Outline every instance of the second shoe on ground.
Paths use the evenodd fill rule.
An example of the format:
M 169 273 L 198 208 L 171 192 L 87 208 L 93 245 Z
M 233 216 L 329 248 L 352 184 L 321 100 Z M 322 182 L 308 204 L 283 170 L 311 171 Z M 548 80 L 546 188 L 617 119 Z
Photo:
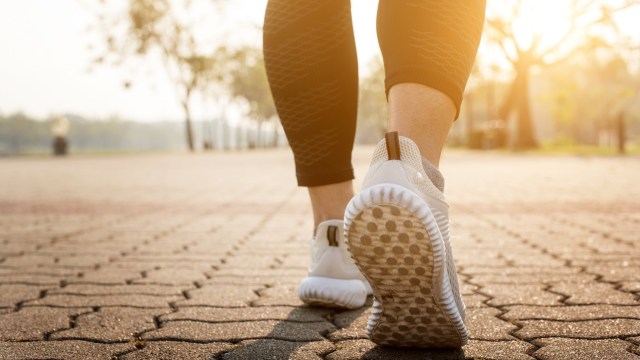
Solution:
M 343 220 L 328 220 L 319 224 L 315 234 L 310 240 L 311 256 L 311 263 L 307 277 L 301 283 L 299 289 L 299 296 L 302 301 L 311 305 L 345 308 L 352 309 L 362 307 L 366 301 L 367 296 L 372 293 L 371 288 L 358 269 L 348 252 L 344 240 Z

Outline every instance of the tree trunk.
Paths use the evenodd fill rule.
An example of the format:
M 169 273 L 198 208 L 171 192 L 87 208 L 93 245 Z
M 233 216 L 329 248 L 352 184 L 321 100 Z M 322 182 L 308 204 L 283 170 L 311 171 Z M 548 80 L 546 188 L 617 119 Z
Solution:
M 625 125 L 624 116 L 621 112 L 617 117 L 617 134 L 618 140 L 617 138 L 618 152 L 620 154 L 625 154 L 626 150 L 625 148 L 626 138 L 626 129 Z
M 516 101 L 518 109 L 517 116 L 516 134 L 515 145 L 516 149 L 527 149 L 536 148 L 538 145 L 535 135 L 531 114 L 529 94 L 529 84 L 530 66 L 526 62 L 517 70 L 516 81 L 516 87 L 515 91 Z
M 182 104 L 185 116 L 185 128 L 187 143 L 189 151 L 194 152 L 194 145 L 193 136 L 190 113 L 189 102 L 190 93 L 188 92 L 183 101 Z

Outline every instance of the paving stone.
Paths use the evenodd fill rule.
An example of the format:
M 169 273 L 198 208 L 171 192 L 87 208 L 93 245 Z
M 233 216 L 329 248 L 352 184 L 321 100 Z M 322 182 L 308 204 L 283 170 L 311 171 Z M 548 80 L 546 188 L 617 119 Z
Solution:
M 541 347 L 533 354 L 538 358 L 544 360 L 563 360 L 586 359 L 619 360 L 637 360 L 638 356 L 633 354 L 627 350 L 630 344 L 628 342 L 618 339 L 593 340 L 556 338 L 551 338 L 547 339 L 540 339 L 535 341 L 537 345 Z
M 218 342 L 202 344 L 188 342 L 166 341 L 145 342 L 143 349 L 134 351 L 126 354 L 119 358 L 123 360 L 170 360 L 179 359 L 202 360 L 209 360 L 215 358 L 221 354 L 234 348 L 236 346 L 231 344 Z
M 52 285 L 56 286 L 59 285 L 60 281 L 66 278 L 65 276 L 61 276 L 41 275 L 37 274 L 17 273 L 11 274 L 0 274 L 0 284 L 12 284 L 35 285 Z
M 496 317 L 502 311 L 492 308 L 467 308 L 465 319 L 470 333 L 470 338 L 476 340 L 490 340 L 494 341 L 503 340 L 511 340 L 515 339 L 509 333 L 518 327 Z
M 593 320 L 574 322 L 543 320 L 527 320 L 519 322 L 523 327 L 514 334 L 520 338 L 528 339 L 548 337 L 586 338 L 590 339 L 623 336 L 635 336 L 640 334 L 640 320 L 634 319 L 606 319 L 602 320 Z
M 204 281 L 197 281 L 196 283 L 201 286 L 206 284 L 225 285 L 232 285 L 243 284 L 249 286 L 256 286 L 262 287 L 267 286 L 272 286 L 278 284 L 286 284 L 295 285 L 300 284 L 301 278 L 297 277 L 277 276 L 235 276 L 217 275 Z
M 616 304 L 640 305 L 633 294 L 623 292 L 616 290 L 612 284 L 589 282 L 567 282 L 552 285 L 550 290 L 569 296 L 564 302 L 567 304 L 593 304 L 597 303 Z
M 263 254 L 251 256 L 251 255 L 236 256 L 224 258 L 222 261 L 223 263 L 219 268 L 223 271 L 229 269 L 258 270 L 273 270 L 275 265 L 280 264 L 275 260 L 275 256 L 266 255 L 264 252 Z
M 565 282 L 569 279 L 574 282 L 586 282 L 595 280 L 596 275 L 580 273 L 570 274 L 547 274 L 543 273 L 533 274 L 509 274 L 499 273 L 497 274 L 479 274 L 472 277 L 474 283 L 483 284 L 550 284 L 560 282 Z
M 258 296 L 255 292 L 253 287 L 239 284 L 235 286 L 223 285 L 206 285 L 200 288 L 187 291 L 189 299 L 178 301 L 177 306 L 212 306 L 229 307 L 248 306 L 250 302 L 257 300 Z
M 55 359 L 78 360 L 92 359 L 99 360 L 111 360 L 118 354 L 136 349 L 133 344 L 102 344 L 91 342 L 73 340 L 75 341 L 41 341 L 19 342 L 0 342 L 0 358 L 8 360 Z
M 326 340 L 309 342 L 292 342 L 270 339 L 262 339 L 260 340 L 248 340 L 240 342 L 235 349 L 225 354 L 220 358 L 224 360 L 243 359 L 286 359 L 297 360 L 316 359 L 321 360 L 322 356 L 334 350 L 336 345 Z
M 324 359 L 333 360 L 379 360 L 394 359 L 421 360 L 425 359 L 442 360 L 460 360 L 465 359 L 465 355 L 462 349 L 413 349 L 405 348 L 383 347 L 377 345 L 368 340 L 362 339 L 358 340 L 349 340 L 336 343 L 336 351 L 328 354 Z
M 464 296 L 474 295 L 475 293 L 479 288 L 477 285 L 470 284 L 463 281 L 461 281 L 460 286 L 460 293 Z
M 17 303 L 23 301 L 29 300 L 36 299 L 40 296 L 41 291 L 46 288 L 35 286 L 24 285 L 16 284 L 0 284 L 0 307 L 12 307 Z
M 328 334 L 328 338 L 332 341 L 337 341 L 359 339 L 365 339 L 366 337 L 365 331 L 368 319 L 371 314 L 371 306 L 367 306 L 357 309 L 338 313 L 333 318 L 333 322 L 339 329 Z
M 222 276 L 246 276 L 255 277 L 259 276 L 270 277 L 294 277 L 302 280 L 307 274 L 307 269 L 294 269 L 290 268 L 278 269 L 249 269 L 249 270 L 238 267 L 239 268 L 222 268 L 219 270 L 207 272 L 206 274 L 211 277 Z
M 74 309 L 62 308 L 34 307 L 26 307 L 18 311 L 0 315 L 0 341 L 16 341 L 43 340 L 46 333 L 65 329 L 70 327 L 70 317 L 82 313 L 91 311 L 91 309 L 85 308 L 72 308 Z
M 137 280 L 143 278 L 140 272 L 136 270 L 113 267 L 109 267 L 107 268 L 101 268 L 97 270 L 88 270 L 82 273 L 82 276 L 72 279 L 68 279 L 68 283 L 82 283 L 105 284 L 125 284 L 129 281 Z
M 475 294 L 471 295 L 464 295 L 463 298 L 464 303 L 467 308 L 482 307 L 486 307 L 489 306 L 484 303 L 490 298 L 486 296 L 479 294 Z
M 620 290 L 624 291 L 633 292 L 640 292 L 640 281 L 632 281 L 628 282 L 622 282 L 621 285 Z
M 503 316 L 505 319 L 518 320 L 537 319 L 554 320 L 589 320 L 619 318 L 631 318 L 640 319 L 640 306 L 597 305 L 586 305 L 582 306 L 509 306 L 504 308 L 508 311 Z
M 510 305 L 560 305 L 561 296 L 544 291 L 544 285 L 535 285 L 491 284 L 482 287 L 481 292 L 493 297 L 487 302 L 491 305 L 497 306 Z
M 149 340 L 183 340 L 206 341 L 234 341 L 259 338 L 272 338 L 293 341 L 318 341 L 323 340 L 322 333 L 335 329 L 333 325 L 328 322 L 302 323 L 283 321 L 269 321 L 210 323 L 190 321 L 173 321 L 166 323 L 161 329 L 143 334 L 143 338 Z
M 101 308 L 99 311 L 81 315 L 76 319 L 74 328 L 52 334 L 50 338 L 55 340 L 72 339 L 84 339 L 108 342 L 114 342 L 131 340 L 134 335 L 143 331 L 155 329 L 154 317 L 169 312 L 170 310 L 126 308 L 116 307 Z
M 34 266 L 45 265 L 55 265 L 55 256 L 45 255 L 26 254 L 21 256 L 15 256 L 6 258 L 2 263 L 2 267 L 27 268 L 33 268 Z
M 71 256 L 56 256 L 56 264 L 60 266 L 86 267 L 92 267 L 99 264 L 104 264 L 109 262 L 109 257 L 102 255 L 93 255 L 81 254 L 83 255 Z
M 206 280 L 206 277 L 202 271 L 196 270 L 189 268 L 172 268 L 168 269 L 153 270 L 146 272 L 146 277 L 134 280 L 133 283 L 138 284 L 153 284 L 176 285 L 192 285 L 196 281 Z
M 580 272 L 580 269 L 567 267 L 555 267 L 533 266 L 511 267 L 500 267 L 478 266 L 466 266 L 464 269 L 464 273 L 472 276 L 473 277 L 483 274 L 500 274 L 504 276 L 519 275 L 530 275 L 534 276 L 539 275 L 561 275 L 563 274 L 569 277 Z
M 260 297 L 253 304 L 257 306 L 302 306 L 305 304 L 298 298 L 298 284 L 292 285 L 277 284 L 271 287 L 266 288 L 259 291 Z
M 606 281 L 617 282 L 640 281 L 640 266 L 628 266 L 624 267 L 618 266 L 587 266 L 587 272 L 597 274 L 602 276 L 602 280 Z
M 47 294 L 51 295 L 58 294 L 100 295 L 121 295 L 125 294 L 158 295 L 177 295 L 182 296 L 183 287 L 162 285 L 142 284 L 112 285 L 82 284 L 70 284 L 64 287 L 48 290 Z
M 463 347 L 465 358 L 478 359 L 513 360 L 532 360 L 535 359 L 527 354 L 535 348 L 533 345 L 523 341 L 488 341 L 470 340 L 468 344 Z
M 25 303 L 25 306 L 44 305 L 66 307 L 123 306 L 148 307 L 162 308 L 169 307 L 169 303 L 184 299 L 184 296 L 166 296 L 152 295 L 130 294 L 108 295 L 70 295 L 58 294 L 56 295 L 48 295 L 43 298 Z
M 188 320 L 214 322 L 249 321 L 252 320 L 284 320 L 300 322 L 320 322 L 326 320 L 324 317 L 332 311 L 328 309 L 304 307 L 253 307 L 231 308 L 197 307 L 180 307 L 178 311 L 160 317 L 161 321 L 180 320 Z

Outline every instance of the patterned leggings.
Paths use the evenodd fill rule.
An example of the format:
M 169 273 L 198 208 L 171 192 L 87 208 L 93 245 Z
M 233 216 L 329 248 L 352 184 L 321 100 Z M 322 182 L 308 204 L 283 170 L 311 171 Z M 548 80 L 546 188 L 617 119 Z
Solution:
M 351 153 L 354 141 L 358 96 L 358 67 L 349 0 L 268 0 L 264 28 L 264 55 L 268 77 L 276 107 L 295 158 L 297 180 L 300 186 L 319 186 L 351 180 L 354 176 L 351 161 Z M 377 27 L 378 38 L 383 57 L 386 76 L 385 84 L 387 93 L 392 86 L 399 83 L 419 83 L 438 90 L 450 97 L 459 111 L 463 92 L 476 55 L 484 20 L 485 0 L 379 0 Z

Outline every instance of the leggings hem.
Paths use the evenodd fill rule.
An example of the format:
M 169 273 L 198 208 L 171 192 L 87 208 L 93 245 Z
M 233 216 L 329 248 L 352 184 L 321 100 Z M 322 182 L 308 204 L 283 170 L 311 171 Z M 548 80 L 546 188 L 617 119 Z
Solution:
M 310 187 L 327 185 L 334 184 L 351 180 L 355 178 L 354 174 L 353 167 L 348 167 L 350 168 L 338 171 L 331 172 L 313 173 L 305 173 L 297 172 L 296 175 L 298 186 L 303 187 Z
M 450 80 L 448 76 L 432 71 L 426 69 L 412 68 L 386 75 L 385 86 L 386 96 L 388 97 L 391 87 L 397 84 L 404 83 L 416 83 L 424 85 L 437 90 L 445 94 L 453 101 L 456 110 L 455 121 L 459 117 L 462 99 L 462 95 L 458 85 L 456 82 Z

